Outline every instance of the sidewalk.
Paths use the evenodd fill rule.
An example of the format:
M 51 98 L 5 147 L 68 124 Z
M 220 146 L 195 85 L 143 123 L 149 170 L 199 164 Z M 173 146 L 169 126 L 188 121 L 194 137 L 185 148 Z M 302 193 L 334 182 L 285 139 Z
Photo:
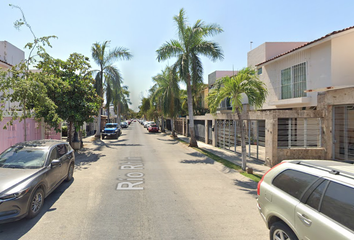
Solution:
M 239 166 L 242 166 L 242 157 L 240 153 L 236 153 L 232 151 L 228 151 L 224 149 L 218 148 L 200 141 L 197 141 L 198 145 L 198 149 L 199 148 L 212 153 Z M 271 168 L 267 166 L 265 166 L 263 161 L 252 158 L 247 157 L 247 167 L 249 167 L 253 168 L 255 174 L 262 175 L 263 175 Z M 189 143 L 190 139 L 191 138 L 181 135 L 177 135 L 178 138 L 188 143 Z

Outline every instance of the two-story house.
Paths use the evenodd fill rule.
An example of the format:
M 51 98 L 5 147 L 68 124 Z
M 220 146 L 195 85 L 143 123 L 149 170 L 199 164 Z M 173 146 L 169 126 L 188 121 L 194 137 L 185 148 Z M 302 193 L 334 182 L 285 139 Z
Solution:
M 256 67 L 259 73 L 259 77 L 266 85 L 269 93 L 261 112 L 250 112 L 249 117 L 255 119 L 265 118 L 266 122 L 265 127 L 267 164 L 272 165 L 284 159 L 297 159 L 301 158 L 316 159 L 354 160 L 354 78 L 352 73 L 354 58 L 354 26 L 339 31 L 335 31 L 313 41 L 305 43 L 265 43 L 254 49 L 248 53 L 248 66 Z

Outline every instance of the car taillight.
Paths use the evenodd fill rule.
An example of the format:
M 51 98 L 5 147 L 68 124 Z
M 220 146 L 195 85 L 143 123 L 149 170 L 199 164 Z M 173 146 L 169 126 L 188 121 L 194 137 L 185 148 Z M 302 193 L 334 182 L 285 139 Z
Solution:
M 269 172 L 276 167 L 282 164 L 283 163 L 285 162 L 282 162 L 274 166 L 270 169 L 263 175 L 261 179 L 258 183 L 257 188 L 257 194 L 259 197 L 260 193 L 260 188 L 262 181 L 263 183 L 264 178 L 268 172 Z

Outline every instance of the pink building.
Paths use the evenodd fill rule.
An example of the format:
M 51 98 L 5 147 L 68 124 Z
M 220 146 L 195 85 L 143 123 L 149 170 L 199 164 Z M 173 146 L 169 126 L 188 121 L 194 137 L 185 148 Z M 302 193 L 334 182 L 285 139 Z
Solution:
M 52 139 L 61 139 L 61 133 L 57 133 L 51 129 L 47 129 L 42 121 L 40 124 L 33 119 L 26 119 L 26 126 L 23 121 L 19 122 L 18 120 L 14 121 L 12 125 L 6 125 L 11 119 L 11 117 L 5 115 L 0 123 L 0 153 L 12 145 L 16 143 L 24 141 L 24 129 L 26 128 L 27 132 L 26 140 Z M 0 41 L 0 68 L 4 70 L 8 69 L 18 64 L 26 58 L 24 52 L 8 42 L 4 41 Z M 6 109 L 19 104 L 7 102 L 2 107 Z

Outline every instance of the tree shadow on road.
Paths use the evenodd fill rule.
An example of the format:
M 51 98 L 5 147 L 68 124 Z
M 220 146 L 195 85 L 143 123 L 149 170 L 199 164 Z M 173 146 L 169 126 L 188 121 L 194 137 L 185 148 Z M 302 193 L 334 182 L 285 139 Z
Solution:
M 235 185 L 239 187 L 240 190 L 248 193 L 249 194 L 254 196 L 255 198 L 257 195 L 257 183 L 251 180 L 245 181 L 243 181 L 235 179 L 234 182 Z
M 95 153 L 93 150 L 89 149 L 82 149 L 75 152 L 75 170 L 79 170 L 86 169 L 89 167 L 87 166 L 92 164 L 90 163 L 96 162 L 102 157 L 106 155 Z
M 181 163 L 194 164 L 214 164 L 215 161 L 212 159 L 207 157 L 203 154 L 196 152 L 192 152 L 194 153 L 188 153 L 188 155 L 190 155 L 194 157 L 200 158 L 200 160 L 186 160 L 180 161 Z
M 180 143 L 176 140 L 174 139 L 169 139 L 157 138 L 157 140 L 162 141 L 163 141 L 169 144 L 173 144 L 174 145 Z

